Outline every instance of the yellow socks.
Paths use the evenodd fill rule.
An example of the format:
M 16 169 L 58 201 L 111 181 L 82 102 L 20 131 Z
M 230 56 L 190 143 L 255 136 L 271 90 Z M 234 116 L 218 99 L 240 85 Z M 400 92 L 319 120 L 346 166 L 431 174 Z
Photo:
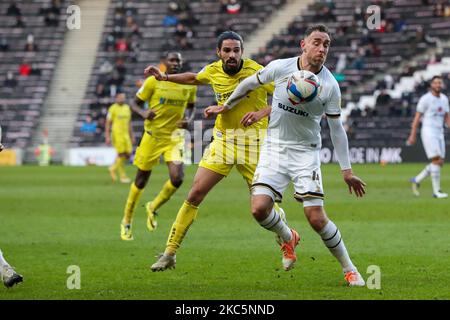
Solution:
M 169 200 L 172 195 L 176 192 L 178 188 L 173 186 L 173 185 L 169 179 L 164 185 L 161 191 L 160 192 L 151 203 L 151 209 L 153 212 L 159 209 L 163 204 Z
M 125 208 L 123 221 L 126 225 L 131 223 L 136 206 L 144 189 L 140 189 L 136 187 L 134 183 L 132 183 L 130 189 Z
M 124 166 L 125 162 L 127 159 L 123 157 L 118 157 L 116 167 L 117 171 L 118 169 L 119 175 L 122 178 L 126 177 Z
M 165 254 L 174 255 L 176 251 L 180 246 L 183 239 L 189 228 L 197 216 L 198 208 L 186 201 L 185 201 L 180 209 L 178 213 L 175 221 L 172 226 L 166 246 Z

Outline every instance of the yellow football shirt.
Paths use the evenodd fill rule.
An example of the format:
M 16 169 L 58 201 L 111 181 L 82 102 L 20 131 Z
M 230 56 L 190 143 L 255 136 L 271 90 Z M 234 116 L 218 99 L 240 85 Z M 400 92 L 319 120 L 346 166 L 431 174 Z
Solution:
M 146 131 L 151 131 L 153 136 L 160 138 L 165 138 L 170 139 L 173 131 L 177 129 L 176 122 L 184 118 L 185 109 L 189 103 L 195 103 L 196 100 L 197 86 L 193 85 L 186 85 L 165 81 L 158 81 L 152 76 L 147 78 L 142 86 L 139 90 L 136 95 L 140 100 L 148 102 L 148 107 L 154 110 L 157 116 L 152 120 L 145 120 L 144 126 Z
M 228 75 L 223 69 L 222 59 L 206 66 L 197 74 L 196 79 L 203 84 L 211 84 L 218 105 L 223 105 L 241 81 L 257 72 L 262 66 L 256 62 L 250 59 L 244 59 L 242 69 L 234 75 Z M 225 113 L 217 116 L 215 124 L 215 128 L 224 134 L 227 130 L 240 129 L 246 130 L 250 129 L 266 129 L 268 125 L 268 118 L 265 117 L 256 123 L 248 127 L 244 127 L 240 122 L 242 118 L 246 113 L 261 110 L 267 106 L 267 94 L 273 94 L 275 84 L 271 83 L 260 87 L 250 93 L 232 109 Z
M 131 119 L 131 110 L 129 105 L 125 104 L 120 105 L 116 103 L 113 103 L 108 110 L 107 119 L 112 121 L 112 130 L 111 128 L 112 135 L 125 135 L 129 133 L 129 127 Z

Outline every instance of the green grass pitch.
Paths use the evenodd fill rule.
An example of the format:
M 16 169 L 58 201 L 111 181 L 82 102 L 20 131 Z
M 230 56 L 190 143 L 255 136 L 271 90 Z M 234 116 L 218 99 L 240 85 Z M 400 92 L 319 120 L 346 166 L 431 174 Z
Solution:
M 425 164 L 397 165 L 354 165 L 355 172 L 367 182 L 367 197 L 360 199 L 350 196 L 336 165 L 323 165 L 323 171 L 327 213 L 340 229 L 352 259 L 367 280 L 367 266 L 378 265 L 381 271 L 381 289 L 349 288 L 345 286 L 340 267 L 307 223 L 301 207 L 292 197 L 292 188 L 286 191 L 283 206 L 290 224 L 300 232 L 302 240 L 297 252 L 299 259 L 295 269 L 285 273 L 281 267 L 281 254 L 272 234 L 258 226 L 249 213 L 249 198 L 244 181 L 235 170 L 213 190 L 201 206 L 198 216 L 177 255 L 177 269 L 153 274 L 148 267 L 155 261 L 155 255 L 164 249 L 169 229 L 190 186 L 197 166 L 187 166 L 185 184 L 160 211 L 158 230 L 152 233 L 146 231 L 143 203 L 154 197 L 167 178 L 167 168 L 161 165 L 155 169 L 135 214 L 133 242 L 122 242 L 119 237 L 119 225 L 129 185 L 111 183 L 106 168 L 98 167 L 73 168 L 58 166 L 46 167 L 0 167 L 0 246 L 9 262 L 24 276 L 25 282 L 11 289 L 0 288 L 0 300 L 5 299 L 449 299 L 450 266 L 450 199 L 437 200 L 431 197 L 431 184 L 429 180 L 423 183 L 421 196 L 417 199 L 412 196 L 408 179 L 422 169 Z M 66 285 L 69 275 L 66 268 L 71 265 L 79 266 L 81 271 L 81 289 L 69 290 Z M 450 192 L 450 168 L 444 167 L 442 175 L 442 190 Z M 131 165 L 127 169 L 130 177 L 134 176 L 135 170 Z

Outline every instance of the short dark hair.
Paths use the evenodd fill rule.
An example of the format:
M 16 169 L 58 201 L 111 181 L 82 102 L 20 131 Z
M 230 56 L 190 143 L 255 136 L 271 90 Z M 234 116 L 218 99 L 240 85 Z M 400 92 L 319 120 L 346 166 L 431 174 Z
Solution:
M 243 38 L 237 33 L 233 31 L 225 31 L 218 36 L 217 43 L 217 48 L 220 49 L 221 49 L 223 41 L 228 39 L 235 40 L 239 41 L 242 49 L 243 47 Z
M 325 33 L 329 35 L 331 39 L 331 34 L 329 30 L 325 25 L 321 24 L 315 24 L 317 25 L 312 25 L 310 26 L 305 30 L 304 37 L 305 38 L 312 34 L 315 31 L 317 31 Z
M 173 54 L 180 55 L 181 58 L 181 53 L 176 51 L 166 51 L 162 53 L 161 58 L 162 59 L 167 59 L 170 54 Z
M 441 79 L 442 81 L 442 76 L 438 75 L 436 75 L 432 77 L 430 81 L 430 85 L 435 79 Z

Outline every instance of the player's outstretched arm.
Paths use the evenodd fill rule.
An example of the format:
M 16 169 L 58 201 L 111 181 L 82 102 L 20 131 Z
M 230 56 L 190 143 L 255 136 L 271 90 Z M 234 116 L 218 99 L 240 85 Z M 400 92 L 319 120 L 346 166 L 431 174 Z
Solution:
M 205 118 L 209 118 L 210 116 L 219 114 L 224 113 L 225 113 L 230 109 L 225 106 L 226 105 L 219 106 L 221 105 L 211 105 L 213 106 L 209 106 L 204 109 L 203 114 Z
M 257 74 L 256 73 L 248 77 L 244 80 L 236 87 L 231 95 L 223 105 L 227 108 L 225 109 L 230 109 L 237 105 L 242 99 L 246 97 L 248 93 L 263 85 L 264 84 L 259 81 Z
M 422 114 L 423 113 L 417 112 L 416 113 L 414 119 L 412 123 L 411 130 L 410 134 L 407 140 L 407 145 L 414 145 L 416 141 L 417 132 Z
M 201 82 L 196 79 L 197 74 L 196 73 L 188 72 L 176 74 L 168 74 L 164 72 L 161 72 L 158 67 L 150 65 L 144 70 L 144 74 L 147 76 L 154 76 L 157 80 L 162 81 L 168 81 L 181 84 L 185 84 L 198 85 L 202 84 Z

